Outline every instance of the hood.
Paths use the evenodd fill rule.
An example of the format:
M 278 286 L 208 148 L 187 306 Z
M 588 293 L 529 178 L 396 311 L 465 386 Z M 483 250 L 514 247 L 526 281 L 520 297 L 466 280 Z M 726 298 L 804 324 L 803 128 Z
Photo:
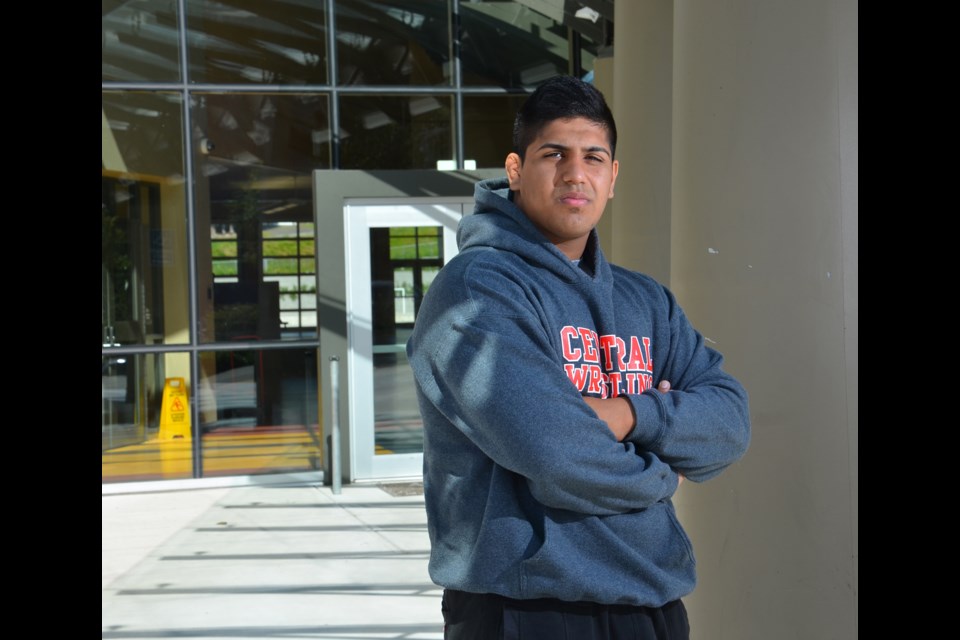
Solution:
M 475 208 L 473 213 L 464 217 L 459 224 L 457 235 L 458 248 L 461 252 L 471 249 L 485 247 L 508 251 L 521 257 L 527 261 L 549 269 L 566 281 L 596 274 L 603 277 L 606 264 L 603 259 L 596 230 L 591 231 L 580 267 L 574 264 L 542 234 L 514 203 L 506 177 L 480 181 L 475 187 Z

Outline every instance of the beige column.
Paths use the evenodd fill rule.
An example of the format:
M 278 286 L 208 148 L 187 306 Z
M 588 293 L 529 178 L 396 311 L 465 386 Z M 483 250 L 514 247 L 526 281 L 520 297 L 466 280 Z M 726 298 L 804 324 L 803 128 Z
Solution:
M 671 0 L 638 0 L 615 3 L 616 34 L 613 67 L 613 92 L 612 109 L 617 120 L 619 137 L 616 155 L 621 165 L 607 227 L 599 230 L 609 236 L 605 248 L 613 261 L 626 267 L 642 271 L 664 282 L 670 278 L 672 73 L 673 45 L 673 4 Z
M 750 394 L 754 437 L 746 457 L 718 478 L 701 485 L 686 482 L 675 497 L 680 518 L 690 534 L 698 560 L 699 585 L 686 600 L 695 637 L 722 640 L 858 637 L 858 6 L 856 0 L 794 0 L 772 3 L 761 0 L 639 0 L 617 3 L 612 102 L 620 131 L 620 179 L 610 214 L 601 227 L 607 253 L 615 262 L 650 273 L 668 285 L 706 341 L 725 355 L 727 369 L 743 381 Z

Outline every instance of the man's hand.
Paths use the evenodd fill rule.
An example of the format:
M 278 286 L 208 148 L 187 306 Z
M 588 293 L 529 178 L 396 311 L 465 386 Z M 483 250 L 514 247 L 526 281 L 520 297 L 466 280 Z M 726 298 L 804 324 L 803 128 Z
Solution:
M 593 409 L 600 419 L 604 421 L 615 436 L 618 441 L 623 441 L 633 428 L 635 424 L 635 418 L 629 402 L 626 398 L 622 397 L 603 399 L 591 397 L 583 397 L 584 401 Z
M 608 426 L 619 442 L 624 440 L 635 425 L 635 418 L 629 401 L 622 397 L 604 399 L 589 397 L 583 397 L 585 401 Z M 670 392 L 671 385 L 669 381 L 663 380 L 658 385 L 657 389 L 662 393 Z

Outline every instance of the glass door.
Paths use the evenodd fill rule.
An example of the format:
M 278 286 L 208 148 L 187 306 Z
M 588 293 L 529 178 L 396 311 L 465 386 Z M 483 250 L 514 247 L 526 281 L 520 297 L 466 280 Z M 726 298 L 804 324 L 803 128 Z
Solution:
M 456 254 L 456 226 L 471 200 L 460 202 L 384 204 L 345 204 L 348 341 L 348 360 L 351 454 L 356 479 L 420 476 L 422 472 L 423 433 L 412 376 L 405 350 L 422 298 L 444 263 Z

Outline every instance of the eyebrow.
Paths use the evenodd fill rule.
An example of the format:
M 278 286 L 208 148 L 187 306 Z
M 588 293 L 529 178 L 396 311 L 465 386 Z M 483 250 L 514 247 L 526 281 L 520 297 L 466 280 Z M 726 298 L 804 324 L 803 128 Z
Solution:
M 553 143 L 547 142 L 538 147 L 536 151 L 547 149 L 552 149 L 560 151 L 569 151 L 571 147 L 557 143 Z M 597 153 L 598 152 L 604 153 L 609 156 L 611 155 L 610 151 L 606 148 L 602 146 L 592 146 L 584 149 L 585 152 Z

